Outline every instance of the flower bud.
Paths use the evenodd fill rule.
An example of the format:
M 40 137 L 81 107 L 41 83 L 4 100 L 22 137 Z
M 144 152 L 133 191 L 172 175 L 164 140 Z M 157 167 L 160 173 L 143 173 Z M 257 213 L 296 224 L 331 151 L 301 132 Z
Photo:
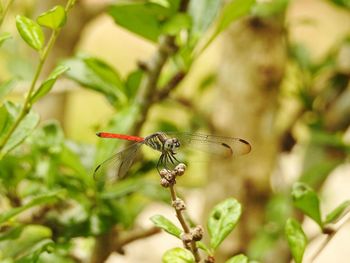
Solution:
M 159 175 L 163 178 L 165 175 L 169 173 L 170 172 L 166 169 L 163 169 L 159 171 Z
M 200 241 L 203 237 L 204 231 L 202 226 L 201 225 L 197 225 L 196 227 L 192 229 L 191 234 L 192 232 L 193 240 L 196 241 Z
M 171 172 L 169 172 L 165 174 L 164 177 L 164 178 L 170 182 L 173 182 L 175 178 L 174 174 Z
M 160 182 L 161 186 L 166 188 L 169 187 L 170 183 L 167 179 L 163 178 L 161 178 Z
M 186 168 L 186 165 L 182 163 L 178 164 L 175 168 L 174 171 L 176 171 L 176 175 L 178 176 L 182 176 L 185 172 Z
M 172 202 L 172 206 L 178 211 L 186 210 L 186 206 L 184 201 L 182 199 L 178 198 Z

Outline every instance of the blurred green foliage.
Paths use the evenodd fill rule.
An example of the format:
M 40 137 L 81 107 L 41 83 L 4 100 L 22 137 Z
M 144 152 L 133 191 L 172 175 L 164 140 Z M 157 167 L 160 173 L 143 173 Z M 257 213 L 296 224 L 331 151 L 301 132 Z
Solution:
M 60 124 L 56 120 L 39 123 L 39 115 L 31 108 L 48 94 L 59 77 L 63 74 L 83 86 L 104 96 L 116 112 L 109 121 L 106 128 L 111 132 L 126 133 L 133 128 L 140 114 L 139 101 L 140 88 L 147 73 L 147 68 L 137 67 L 123 79 L 118 71 L 100 59 L 87 54 L 80 54 L 63 60 L 41 84 L 35 85 L 46 53 L 55 41 L 46 40 L 42 27 L 50 29 L 54 36 L 64 26 L 69 27 L 69 10 L 75 1 L 67 1 L 68 7 L 57 6 L 40 14 L 36 21 L 20 14 L 16 18 L 17 31 L 27 45 L 37 51 L 39 66 L 35 72 L 17 69 L 18 74 L 8 79 L 1 79 L 0 90 L 0 192 L 1 196 L 0 209 L 0 260 L 6 262 L 65 262 L 74 262 L 75 238 L 98 238 L 109 232 L 117 226 L 119 231 L 126 233 L 133 228 L 137 215 L 152 201 L 169 202 L 169 197 L 154 178 L 145 178 L 154 169 L 156 161 L 142 154 L 139 158 L 140 162 L 132 167 L 129 177 L 117 184 L 108 185 L 102 180 L 93 181 L 92 174 L 95 165 L 107 158 L 121 146 L 121 142 L 102 140 L 95 146 L 79 144 L 66 139 Z M 311 60 L 308 49 L 297 43 L 286 43 L 290 66 L 298 79 L 291 92 L 300 106 L 300 113 L 288 132 L 296 144 L 300 143 L 293 129 L 300 124 L 307 128 L 311 138 L 305 147 L 306 153 L 300 180 L 304 183 L 296 184 L 290 193 L 279 193 L 271 197 L 266 206 L 266 220 L 269 226 L 259 231 L 247 249 L 250 258 L 261 259 L 285 234 L 295 261 L 301 262 L 307 241 L 300 224 L 294 219 L 286 219 L 292 215 L 292 204 L 312 219 L 324 230 L 327 224 L 337 221 L 349 209 L 349 201 L 345 201 L 323 218 L 319 207 L 320 201 L 317 191 L 331 172 L 348 158 L 350 147 L 344 141 L 343 136 L 349 125 L 349 119 L 337 119 L 329 113 L 342 111 L 350 114 L 349 103 L 344 106 L 341 99 L 346 95 L 349 83 L 349 71 L 342 70 L 337 60 L 341 49 L 349 44 L 350 39 L 346 39 L 331 50 L 328 56 L 317 63 Z M 176 48 L 167 60 L 156 84 L 155 93 L 159 93 L 180 74 L 187 74 L 198 57 L 218 35 L 237 19 L 250 14 L 264 18 L 269 18 L 284 14 L 290 2 L 286 0 L 280 0 L 257 4 L 253 1 L 239 0 L 225 2 L 220 0 L 190 1 L 186 9 L 181 10 L 184 1 L 177 0 L 128 2 L 109 6 L 108 13 L 118 25 L 158 45 L 164 37 L 173 37 Z M 210 236 L 210 247 L 198 241 L 198 247 L 210 256 L 239 222 L 241 206 L 233 197 L 217 205 L 209 216 L 207 226 Z M 31 75 L 33 83 L 23 104 L 12 102 L 7 97 L 17 80 L 25 75 Z M 157 120 L 154 126 L 160 130 L 180 129 L 189 130 L 205 123 L 205 118 L 191 117 L 189 122 L 180 127 L 172 122 Z M 194 262 L 193 255 L 183 248 L 174 248 L 164 254 L 162 262 Z M 153 223 L 178 238 L 181 231 L 169 220 L 160 215 L 152 217 Z M 199 85 L 197 94 L 202 95 L 215 79 L 215 75 L 208 75 Z M 226 262 L 248 262 L 248 258 L 243 255 L 237 255 Z M 0 45 L 12 40 L 10 33 L 0 33 Z M 343 8 L 349 8 L 348 1 L 330 1 Z M 5 17 L 4 10 L 0 4 L 1 17 Z M 157 103 L 162 104 L 161 98 Z

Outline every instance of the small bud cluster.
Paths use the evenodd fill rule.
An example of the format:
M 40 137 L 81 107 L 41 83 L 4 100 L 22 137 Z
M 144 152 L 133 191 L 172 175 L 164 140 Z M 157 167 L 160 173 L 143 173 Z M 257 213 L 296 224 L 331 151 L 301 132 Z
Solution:
M 178 198 L 172 202 L 172 205 L 176 210 L 181 211 L 186 210 L 186 205 L 184 201 L 182 199 Z
M 196 227 L 192 229 L 191 234 L 192 232 L 193 240 L 195 241 L 199 241 L 203 238 L 204 230 L 202 226 L 201 225 L 197 225 Z
M 161 185 L 162 186 L 166 188 L 170 186 L 170 185 L 174 185 L 176 182 L 176 177 L 178 176 L 182 176 L 185 172 L 186 167 L 185 164 L 181 163 L 180 163 L 172 170 L 162 169 L 159 173 L 161 177 L 160 183 Z
M 198 225 L 192 229 L 190 233 L 182 233 L 181 236 L 180 235 L 182 241 L 187 244 L 193 241 L 200 241 L 203 237 L 204 231 L 202 226 L 200 225 Z
M 175 168 L 174 171 L 176 174 L 176 176 L 181 176 L 185 173 L 186 167 L 186 165 L 182 163 L 178 164 Z

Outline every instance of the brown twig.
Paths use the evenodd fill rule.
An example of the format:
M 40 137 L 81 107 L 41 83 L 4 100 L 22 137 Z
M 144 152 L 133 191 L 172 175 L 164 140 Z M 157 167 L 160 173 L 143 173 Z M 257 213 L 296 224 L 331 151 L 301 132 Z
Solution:
M 152 98 L 156 92 L 157 88 L 157 84 L 162 70 L 168 59 L 175 51 L 176 53 L 175 38 L 172 36 L 163 36 L 160 40 L 159 46 L 157 51 L 146 65 L 147 70 L 145 71 L 145 75 L 140 85 L 138 93 L 135 100 L 135 106 L 138 112 L 139 113 L 134 115 L 137 116 L 132 126 L 129 131 L 130 134 L 138 135 L 140 131 L 142 126 L 146 121 L 149 110 L 154 102 Z
M 153 98 L 153 101 L 154 103 L 162 100 L 168 97 L 169 97 L 170 92 L 177 87 L 179 83 L 183 80 L 186 75 L 186 73 L 182 71 L 180 71 L 173 76 L 165 86 L 160 89 L 158 93 L 157 92 Z
M 128 244 L 139 239 L 141 239 L 149 237 L 159 233 L 161 230 L 157 227 L 152 227 L 148 229 L 138 229 L 130 232 L 129 231 L 127 236 L 123 238 L 120 238 L 120 240 L 117 244 L 121 247 L 123 247 Z
M 173 171 L 171 171 L 164 169 L 160 172 L 161 180 L 161 185 L 164 187 L 169 187 L 172 202 L 172 206 L 174 207 L 177 217 L 181 225 L 184 232 L 181 237 L 185 248 L 190 250 L 195 258 L 195 262 L 199 262 L 201 260 L 196 242 L 202 238 L 202 233 L 198 239 L 194 238 L 194 234 L 185 219 L 183 212 L 186 208 L 186 206 L 183 200 L 177 197 L 175 186 L 176 182 L 175 178 L 184 174 L 185 170 L 185 165 L 180 163 L 181 164 L 177 165 Z M 200 226 L 196 226 L 200 228 Z

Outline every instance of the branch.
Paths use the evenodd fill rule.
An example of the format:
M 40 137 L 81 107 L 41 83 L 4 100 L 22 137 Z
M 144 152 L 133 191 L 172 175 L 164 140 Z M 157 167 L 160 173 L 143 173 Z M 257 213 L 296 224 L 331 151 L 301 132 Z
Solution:
M 128 244 L 139 239 L 141 239 L 149 237 L 154 235 L 160 233 L 161 230 L 157 227 L 151 227 L 153 228 L 145 229 L 139 229 L 132 231 L 128 232 L 128 235 L 125 237 L 120 239 L 118 243 L 118 246 L 123 247 Z
M 176 177 L 184 174 L 186 166 L 181 163 L 171 171 L 164 169 L 160 171 L 161 181 L 161 185 L 166 188 L 169 187 L 172 202 L 172 206 L 174 207 L 177 217 L 181 225 L 184 232 L 182 233 L 181 238 L 183 242 L 185 248 L 191 251 L 195 259 L 195 262 L 199 262 L 201 260 L 196 242 L 202 239 L 203 234 L 203 230 L 201 226 L 196 226 L 192 231 L 184 216 L 183 212 L 186 208 L 185 202 L 181 199 L 177 197 L 176 190 L 175 191 Z
M 132 134 L 138 135 L 147 117 L 149 109 L 156 101 L 153 99 L 155 94 L 157 93 L 157 86 L 160 75 L 163 68 L 168 60 L 178 49 L 175 42 L 175 37 L 167 35 L 165 36 L 161 36 L 159 42 L 159 46 L 157 51 L 149 62 L 145 64 L 143 62 L 142 66 L 145 70 L 146 75 L 143 79 L 140 86 L 139 91 L 136 97 L 135 103 L 138 108 L 138 117 L 135 121 L 129 132 Z M 181 81 L 185 76 L 185 72 L 178 72 L 173 78 L 164 88 L 164 89 L 161 93 L 162 98 L 166 97 Z M 190 0 L 181 0 L 179 7 L 179 11 L 184 12 L 186 11 Z
M 147 118 L 148 112 L 150 108 L 154 102 L 152 98 L 156 92 L 157 88 L 157 85 L 161 72 L 169 57 L 176 52 L 175 39 L 173 36 L 165 36 L 161 37 L 158 49 L 149 62 L 144 65 L 146 75 L 143 79 L 140 85 L 139 91 L 136 97 L 135 104 L 137 108 L 139 113 L 134 123 L 129 132 L 136 135 L 140 132 L 142 126 Z
M 180 71 L 174 75 L 164 87 L 162 87 L 158 93 L 156 93 L 152 100 L 153 104 L 154 103 L 158 102 L 168 97 L 171 91 L 177 87 L 179 83 L 183 80 L 186 75 L 186 73 L 182 71 Z
M 322 252 L 325 248 L 330 242 L 336 234 L 344 225 L 350 221 L 350 211 L 349 211 L 343 215 L 337 222 L 339 223 L 337 224 L 331 225 L 324 228 L 323 233 L 327 235 L 325 240 L 324 240 L 316 251 L 311 257 L 310 262 L 314 262 L 316 259 Z

